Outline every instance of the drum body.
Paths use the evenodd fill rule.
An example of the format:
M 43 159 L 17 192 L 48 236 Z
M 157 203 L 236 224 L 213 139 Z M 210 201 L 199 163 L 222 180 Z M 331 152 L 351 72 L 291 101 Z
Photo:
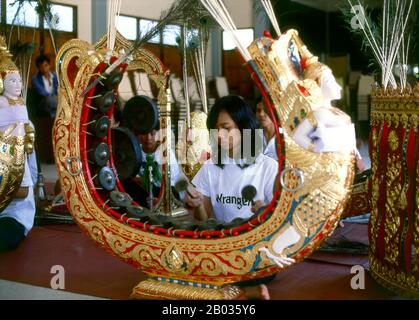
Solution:
M 382 285 L 398 293 L 412 297 L 419 297 L 419 178 L 419 167 L 418 163 L 419 151 L 419 83 L 413 89 L 409 88 L 404 91 L 398 90 L 383 90 L 379 88 L 374 88 L 372 94 L 371 130 L 370 137 L 371 175 L 370 179 L 371 201 L 371 216 L 369 227 L 370 250 L 369 255 L 371 272 L 374 278 Z

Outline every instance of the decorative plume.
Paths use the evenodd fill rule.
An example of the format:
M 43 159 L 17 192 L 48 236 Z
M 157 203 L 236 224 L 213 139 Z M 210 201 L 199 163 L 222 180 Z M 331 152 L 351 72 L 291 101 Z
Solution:
M 110 0 L 108 3 L 108 18 L 107 39 L 107 49 L 111 51 L 113 50 L 115 43 L 117 28 L 116 22 L 119 17 L 120 13 L 122 0 Z
M 184 6 L 184 15 L 177 21 L 172 21 L 182 25 L 186 25 L 190 29 L 194 29 L 203 28 L 210 29 L 214 27 L 218 27 L 216 22 L 201 3 L 200 0 L 179 0 L 178 3 Z
M 390 84 L 393 88 L 397 88 L 397 83 L 394 73 L 394 69 L 396 58 L 398 62 L 398 71 L 400 82 L 399 84 L 402 89 L 407 85 L 407 66 L 408 54 L 410 43 L 410 35 L 407 31 L 408 23 L 413 3 L 413 0 L 384 0 L 381 25 L 377 25 L 365 11 L 366 6 L 359 1 L 348 0 L 351 10 L 353 14 L 351 19 L 356 18 L 357 22 L 355 28 L 352 25 L 353 30 L 361 31 L 367 45 L 371 50 L 381 69 L 381 82 L 384 88 L 387 88 Z
M 249 51 L 246 47 L 241 41 L 236 28 L 231 16 L 225 6 L 224 2 L 221 0 L 200 0 L 203 5 L 224 30 L 230 34 L 232 39 L 240 53 L 242 57 L 245 61 L 248 67 L 251 68 L 253 73 L 257 75 L 260 80 L 262 85 L 266 91 L 270 91 L 264 79 L 255 63 L 252 59 L 251 55 Z
M 55 26 L 58 21 L 58 17 L 56 17 L 52 14 L 51 10 L 52 6 L 51 2 L 48 0 L 39 0 L 37 5 L 35 9 L 40 16 L 44 18 L 47 23 L 48 28 L 55 55 L 57 55 L 58 52 L 52 30 L 54 29 L 54 24 Z
M 201 98 L 204 113 L 208 113 L 207 96 L 206 87 L 205 64 L 206 55 L 208 42 L 209 38 L 209 32 L 207 28 L 202 28 L 202 27 L 197 30 L 197 35 L 193 35 L 189 42 L 188 48 L 189 48 L 190 63 L 191 63 L 194 76 L 197 86 L 198 92 Z
M 185 100 L 187 112 L 187 118 L 188 124 L 190 117 L 190 108 L 188 96 L 188 89 L 187 68 L 191 66 L 199 95 L 201 99 L 204 113 L 208 112 L 207 101 L 206 80 L 205 71 L 205 61 L 209 38 L 210 29 L 217 26 L 215 22 L 199 0 L 195 0 L 193 1 L 189 1 L 185 14 L 179 23 L 183 25 L 183 38 L 179 34 L 178 41 L 179 47 L 183 60 L 184 69 L 183 70 Z
M 237 29 L 228 11 L 225 6 L 224 2 L 221 0 L 200 0 L 203 5 L 220 25 L 225 31 L 229 32 L 234 42 L 245 61 L 247 62 L 251 60 L 251 56 L 247 49 L 242 43 L 237 33 Z
M 103 75 L 105 76 L 110 74 L 114 70 L 121 64 L 125 62 L 133 53 L 152 39 L 162 30 L 164 26 L 175 21 L 180 21 L 185 11 L 190 5 L 194 0 L 186 0 L 178 2 L 175 1 L 168 10 L 164 11 L 156 25 L 152 27 L 148 30 L 143 33 L 140 33 L 139 37 L 135 40 L 131 49 L 126 53 L 122 55 L 105 70 Z M 83 94 L 84 95 L 94 87 L 100 81 L 100 76 L 87 87 Z
M 270 0 L 261 0 L 261 2 L 269 18 L 274 29 L 277 34 L 278 38 L 281 34 L 279 24 L 276 18 L 275 13 Z
M 139 36 L 135 41 L 132 49 L 129 54 L 131 54 L 140 47 L 155 37 L 157 33 L 161 31 L 165 25 L 176 22 L 181 20 L 184 14 L 184 13 L 194 0 L 186 0 L 182 1 L 175 1 L 169 9 L 165 11 L 163 11 L 161 16 L 157 24 Z
M 197 86 L 198 93 L 202 103 L 203 110 L 206 114 L 208 111 L 206 81 L 205 62 L 207 49 L 209 38 L 209 29 L 203 26 L 199 26 L 194 29 L 190 29 L 184 23 L 183 27 L 182 38 L 180 35 L 177 39 L 182 58 L 183 86 L 186 110 L 186 120 L 189 127 L 190 123 L 190 114 L 189 91 L 188 68 L 192 69 L 194 79 Z

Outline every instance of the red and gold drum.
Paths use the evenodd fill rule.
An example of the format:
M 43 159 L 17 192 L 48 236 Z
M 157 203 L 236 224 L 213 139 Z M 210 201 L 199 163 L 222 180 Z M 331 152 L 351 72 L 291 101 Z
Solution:
M 372 166 L 371 185 L 371 217 L 369 225 L 370 252 L 369 256 L 371 272 L 374 278 L 382 285 L 398 293 L 411 297 L 419 297 L 419 221 L 418 217 L 419 209 L 419 168 L 418 164 L 419 150 L 419 83 L 413 89 L 399 90 L 373 88 L 372 95 L 371 130 L 370 137 L 370 153 Z

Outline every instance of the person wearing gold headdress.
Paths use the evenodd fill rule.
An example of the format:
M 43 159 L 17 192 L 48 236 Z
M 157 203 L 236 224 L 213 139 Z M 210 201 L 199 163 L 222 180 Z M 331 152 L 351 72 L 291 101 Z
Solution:
M 37 171 L 36 159 L 33 150 L 33 140 L 26 146 L 29 156 L 25 157 L 24 174 L 20 187 L 14 195 L 13 199 L 10 203 L 0 214 L 0 251 L 10 250 L 16 248 L 25 237 L 33 226 L 35 213 L 35 203 L 33 189 L 36 177 Z M 32 140 L 34 132 L 33 126 L 28 117 L 27 110 L 21 95 L 22 87 L 22 80 L 18 69 L 11 59 L 11 55 L 7 50 L 4 38 L 0 37 L 0 44 L 0 131 L 4 132 L 13 126 L 20 124 L 15 128 L 21 128 L 24 126 L 26 133 L 27 138 L 30 131 Z

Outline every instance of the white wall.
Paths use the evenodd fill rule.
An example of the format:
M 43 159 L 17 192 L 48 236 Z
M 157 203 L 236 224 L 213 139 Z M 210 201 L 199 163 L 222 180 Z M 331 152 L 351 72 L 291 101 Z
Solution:
M 126 15 L 135 16 L 152 19 L 159 19 L 162 11 L 169 8 L 175 0 L 122 0 L 121 13 Z M 93 39 L 92 28 L 92 0 L 54 0 L 54 2 L 78 6 L 78 19 L 77 26 L 79 38 L 92 43 Z M 253 6 L 254 0 L 225 0 L 225 3 L 231 15 L 238 28 L 245 28 L 254 27 L 254 13 Z M 218 52 L 217 57 L 212 57 L 211 54 L 211 42 L 209 45 L 206 67 L 208 76 L 213 74 L 213 64 L 221 64 L 221 52 Z M 102 2 L 107 0 L 98 0 Z M 104 18 L 106 21 L 106 15 Z
M 153 19 L 159 19 L 162 10 L 168 9 L 175 0 L 122 0 L 121 13 L 127 15 L 136 16 Z M 92 27 L 91 23 L 92 15 L 92 0 L 54 0 L 54 2 L 78 6 L 78 21 L 77 26 L 79 38 L 91 42 L 92 40 Z M 233 18 L 233 20 L 237 25 L 238 28 L 242 28 L 253 27 L 254 23 L 253 6 L 254 0 L 225 0 L 226 5 Z
M 254 17 L 253 8 L 254 0 L 225 0 L 225 4 L 229 12 L 232 17 L 233 22 L 236 24 L 237 28 L 247 28 L 254 27 Z
M 54 0 L 54 2 L 59 3 L 77 6 L 77 13 L 78 19 L 77 24 L 78 38 L 86 41 L 91 42 L 92 40 L 92 26 L 91 22 L 92 16 L 92 5 L 91 0 Z
M 122 14 L 141 17 L 153 19 L 158 19 L 160 16 L 162 11 L 169 8 L 170 6 L 175 0 L 122 0 L 121 12 Z M 91 23 L 92 15 L 92 0 L 54 0 L 54 2 L 78 6 L 78 19 L 77 26 L 79 38 L 91 42 L 92 40 L 92 27 Z M 226 5 L 233 18 L 233 20 L 237 25 L 238 28 L 242 28 L 253 27 L 254 23 L 253 4 L 255 0 L 225 0 Z
M 122 14 L 141 17 L 153 19 L 159 19 L 162 11 L 169 8 L 174 1 L 175 0 L 122 0 L 121 13 Z M 238 28 L 244 28 L 253 27 L 253 6 L 254 0 L 225 0 L 225 4 Z
M 175 0 L 122 0 L 121 13 L 122 14 L 152 19 L 159 19 L 162 11 L 168 9 Z M 238 28 L 245 28 L 254 27 L 254 10 L 253 8 L 254 0 L 224 0 L 228 10 L 232 16 L 232 18 Z M 217 75 L 221 72 L 221 52 L 213 52 L 212 47 L 213 43 L 210 41 L 207 53 L 206 66 L 206 71 L 208 76 Z M 221 41 L 221 37 L 218 37 L 217 41 Z M 221 42 L 218 46 L 221 51 Z M 214 71 L 214 65 L 218 71 Z
M 134 16 L 152 19 L 159 19 L 163 10 L 168 9 L 175 0 L 123 0 L 121 7 L 121 14 L 129 15 Z

